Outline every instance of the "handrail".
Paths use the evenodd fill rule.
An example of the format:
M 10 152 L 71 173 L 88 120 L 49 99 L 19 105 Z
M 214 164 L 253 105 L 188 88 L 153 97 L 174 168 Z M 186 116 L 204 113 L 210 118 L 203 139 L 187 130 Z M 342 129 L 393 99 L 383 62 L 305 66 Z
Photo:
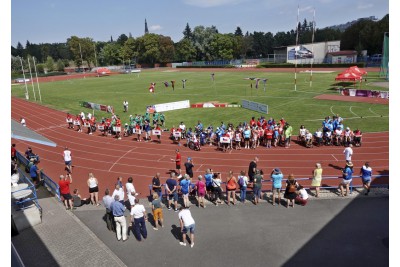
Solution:
M 13 193 L 28 189 L 32 191 L 33 197 L 31 198 L 25 198 L 25 199 L 21 201 L 17 201 L 16 204 L 12 204 L 15 205 L 17 205 L 22 204 L 31 200 L 42 214 L 42 209 L 37 200 L 37 194 L 35 186 L 31 181 L 31 180 L 26 177 L 26 176 L 20 168 L 18 168 L 18 171 L 20 175 L 20 180 L 28 184 L 28 187 L 24 189 L 18 190 L 14 192 Z M 22 180 L 21 178 L 22 175 Z
M 19 152 L 17 150 L 16 154 L 17 160 L 25 167 L 29 164 L 29 160 L 25 157 Z
M 41 178 L 44 182 L 45 187 L 54 195 L 59 202 L 61 202 L 61 198 L 59 185 L 48 176 L 41 170 L 40 172 L 40 176 Z
M 342 176 L 324 176 L 323 175 L 322 180 L 342 179 Z M 350 194 L 352 194 L 353 188 L 358 188 L 363 186 L 361 185 L 354 185 L 351 181 L 350 186 Z M 380 178 L 389 177 L 389 174 L 385 174 L 381 175 L 372 175 L 371 178 Z M 305 178 L 296 178 L 296 181 L 304 181 L 311 180 L 314 178 L 309 178 L 303 177 Z M 371 187 L 389 187 L 389 184 L 380 184 L 378 185 L 371 185 Z M 339 186 L 320 186 L 320 188 L 325 189 L 337 188 Z M 264 179 L 262 182 L 263 184 L 273 182 L 273 180 L 271 179 Z M 167 184 L 161 184 L 162 187 L 165 187 L 165 193 L 161 195 L 162 199 L 163 195 L 167 196 L 166 185 Z M 149 185 L 150 197 L 152 194 L 152 185 Z M 262 192 L 267 192 L 272 191 L 272 189 L 268 189 L 266 190 L 262 190 Z M 357 175 L 352 177 L 353 179 L 357 178 L 361 178 L 361 176 Z M 282 182 L 285 182 L 289 179 L 282 179 Z M 221 186 L 226 184 L 226 182 L 221 182 Z M 303 188 L 308 189 L 313 188 L 311 187 L 305 187 Z M 191 187 L 195 184 L 191 183 L 190 185 Z M 285 190 L 282 186 L 281 191 Z

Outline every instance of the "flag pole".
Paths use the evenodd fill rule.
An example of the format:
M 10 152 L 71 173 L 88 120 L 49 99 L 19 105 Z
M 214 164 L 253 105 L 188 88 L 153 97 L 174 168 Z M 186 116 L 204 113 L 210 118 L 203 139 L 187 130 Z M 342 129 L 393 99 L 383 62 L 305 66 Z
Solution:
M 33 79 L 31 69 L 29 57 L 27 57 L 29 70 L 31 79 L 31 83 L 33 88 L 32 87 L 34 98 L 34 100 L 37 101 L 36 98 L 34 87 Z
M 36 79 L 38 88 L 39 98 L 41 103 L 42 103 L 41 94 L 39 83 L 38 78 L 36 66 L 35 59 L 36 58 L 32 57 L 34 65 L 34 67 L 36 75 Z
M 295 82 L 294 80 L 295 85 L 294 89 L 296 92 L 297 88 L 297 56 L 296 51 L 298 44 L 299 28 L 299 6 L 298 4 L 297 16 L 296 33 L 296 39 L 295 56 Z
M 23 58 L 19 57 L 20 61 L 23 74 L 23 75 L 25 86 L 26 91 L 25 96 L 28 101 L 29 99 L 29 94 L 27 86 L 25 74 L 23 64 L 22 59 Z
M 315 10 L 314 8 L 313 17 L 313 21 L 312 38 L 312 53 L 311 64 L 310 81 L 310 87 L 312 87 L 313 67 L 314 56 L 313 49 L 314 45 L 313 47 L 314 40 L 315 28 Z

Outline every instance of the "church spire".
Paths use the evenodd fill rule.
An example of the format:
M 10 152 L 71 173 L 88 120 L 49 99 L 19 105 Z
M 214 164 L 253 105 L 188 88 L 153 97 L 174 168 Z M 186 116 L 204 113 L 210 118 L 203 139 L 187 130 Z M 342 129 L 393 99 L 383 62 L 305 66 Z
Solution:
M 145 20 L 145 34 L 148 34 L 149 33 L 146 19 Z

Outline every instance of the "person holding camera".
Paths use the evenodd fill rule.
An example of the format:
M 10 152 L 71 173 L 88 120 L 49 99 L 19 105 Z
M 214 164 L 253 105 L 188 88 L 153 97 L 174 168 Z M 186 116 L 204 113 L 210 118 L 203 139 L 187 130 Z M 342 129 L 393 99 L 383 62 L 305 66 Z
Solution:
M 72 177 L 69 173 L 65 175 L 67 176 L 61 175 L 60 174 L 60 178 L 59 185 L 60 193 L 64 199 L 64 203 L 67 210 L 73 208 L 72 197 L 70 193 L 70 190 L 69 185 L 72 184 Z

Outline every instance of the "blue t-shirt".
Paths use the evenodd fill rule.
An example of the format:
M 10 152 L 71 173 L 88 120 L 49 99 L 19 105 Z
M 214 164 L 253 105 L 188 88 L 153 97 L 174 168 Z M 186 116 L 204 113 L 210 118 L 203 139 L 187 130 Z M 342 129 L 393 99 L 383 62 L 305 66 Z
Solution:
M 276 174 L 275 173 L 271 175 L 271 177 L 273 181 L 273 186 L 274 188 L 278 188 L 280 189 L 282 185 L 283 174 L 282 173 Z
M 246 129 L 243 133 L 245 138 L 250 138 L 251 131 L 248 129 Z
M 37 167 L 35 164 L 31 166 L 30 171 L 30 176 L 34 178 L 38 177 L 37 176 Z
M 183 179 L 180 183 L 182 193 L 185 194 L 187 194 L 189 192 L 190 180 Z
M 363 179 L 370 179 L 372 175 L 372 170 L 369 166 L 368 168 L 365 166 L 364 165 L 361 169 L 361 171 L 362 175 L 361 175 Z
M 347 166 L 343 172 L 343 179 L 348 180 L 352 179 L 353 169 L 348 167 Z
M 206 186 L 211 186 L 212 184 L 212 176 L 213 176 L 210 172 L 209 174 L 205 174 L 204 176 L 206 184 Z

